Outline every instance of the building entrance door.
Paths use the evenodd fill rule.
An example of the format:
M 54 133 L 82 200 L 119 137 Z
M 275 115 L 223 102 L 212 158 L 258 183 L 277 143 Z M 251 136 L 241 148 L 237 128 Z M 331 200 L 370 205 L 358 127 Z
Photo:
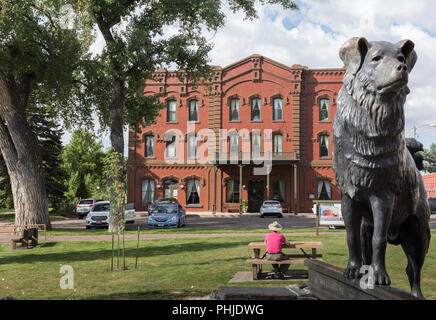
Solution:
M 176 198 L 177 200 L 178 194 L 178 182 L 175 180 L 165 180 L 164 183 L 164 197 L 167 198 Z
M 264 182 L 260 180 L 251 180 L 250 182 L 249 180 L 248 199 L 248 212 L 259 212 L 262 204 L 264 200 Z

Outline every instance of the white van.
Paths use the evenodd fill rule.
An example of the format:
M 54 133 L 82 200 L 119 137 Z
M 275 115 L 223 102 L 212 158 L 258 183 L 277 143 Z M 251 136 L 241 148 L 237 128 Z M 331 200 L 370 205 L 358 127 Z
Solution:
M 86 229 L 89 229 L 93 227 L 106 227 L 109 225 L 110 211 L 110 201 L 102 201 L 97 203 L 96 203 L 88 214 L 86 218 Z M 135 223 L 135 214 L 134 203 L 130 203 L 125 205 L 125 211 L 124 218 L 126 223 Z

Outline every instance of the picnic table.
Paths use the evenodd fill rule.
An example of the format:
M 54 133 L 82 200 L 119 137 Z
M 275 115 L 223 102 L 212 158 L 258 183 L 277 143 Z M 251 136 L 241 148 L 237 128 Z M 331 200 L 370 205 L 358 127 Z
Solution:
M 262 265 L 265 264 L 271 265 L 274 264 L 303 264 L 306 259 L 318 259 L 322 260 L 322 254 L 317 253 L 317 249 L 323 248 L 322 242 L 312 242 L 298 241 L 294 241 L 284 245 L 283 244 L 283 249 L 299 249 L 301 253 L 291 253 L 293 254 L 284 253 L 288 256 L 288 260 L 274 261 L 268 260 L 262 258 L 261 254 L 261 250 L 266 251 L 266 246 L 264 242 L 252 242 L 248 244 L 248 248 L 253 250 L 252 258 L 247 260 L 246 259 L 246 263 L 252 265 L 253 275 L 253 280 L 257 280 L 261 277 L 262 273 Z M 306 253 L 305 249 L 311 251 Z

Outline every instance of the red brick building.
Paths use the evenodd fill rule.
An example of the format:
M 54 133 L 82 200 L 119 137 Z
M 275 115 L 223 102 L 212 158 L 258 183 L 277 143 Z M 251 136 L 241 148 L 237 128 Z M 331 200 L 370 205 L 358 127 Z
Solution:
M 428 198 L 436 198 L 436 173 L 431 173 L 422 176 L 424 181 L 425 186 L 427 193 Z
M 175 72 L 159 69 L 151 80 L 146 82 L 144 95 L 163 93 L 162 101 L 166 106 L 152 125 L 142 129 L 140 134 L 129 132 L 128 179 L 128 202 L 135 202 L 137 210 L 146 210 L 149 201 L 163 197 L 177 197 L 179 201 L 188 211 L 209 212 L 240 212 L 243 203 L 248 205 L 248 211 L 257 212 L 263 200 L 278 198 L 288 212 L 311 212 L 314 199 L 340 199 L 332 167 L 332 123 L 337 107 L 336 100 L 345 69 L 312 69 L 299 65 L 287 66 L 260 55 L 253 55 L 223 68 L 215 66 L 212 82 L 207 86 L 194 86 L 187 82 L 180 82 Z

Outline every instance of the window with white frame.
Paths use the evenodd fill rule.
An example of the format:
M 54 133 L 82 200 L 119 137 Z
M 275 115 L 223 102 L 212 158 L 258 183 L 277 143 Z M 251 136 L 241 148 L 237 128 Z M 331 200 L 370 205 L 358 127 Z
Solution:
M 142 192 L 141 201 L 143 205 L 147 205 L 153 202 L 154 201 L 155 189 L 155 184 L 154 180 L 150 179 L 144 179 L 142 182 L 142 187 L 141 194 Z
M 331 200 L 332 196 L 331 191 L 331 185 L 330 181 L 326 180 L 320 180 L 318 181 L 317 192 L 317 198 L 320 200 Z
M 166 141 L 166 158 L 175 158 L 176 156 L 176 137 L 177 136 L 173 135 L 169 137 L 170 139 Z
M 286 181 L 282 179 L 278 179 L 280 180 L 273 180 L 272 183 L 272 200 L 276 200 L 282 202 L 286 202 Z
M 273 152 L 276 153 L 282 153 L 283 151 L 283 138 L 282 134 L 274 134 L 273 137 Z
M 200 204 L 200 180 L 196 179 L 190 179 L 192 180 L 188 180 L 186 188 L 186 202 L 188 205 L 191 204 Z
M 189 103 L 189 121 L 195 122 L 199 121 L 199 111 L 198 106 L 199 108 L 199 104 L 198 100 L 191 100 Z
M 229 121 L 239 121 L 240 117 L 239 116 L 240 108 L 240 104 L 239 99 L 235 98 L 234 98 L 230 100 L 230 110 Z
M 239 203 L 239 196 L 240 198 L 239 189 L 239 180 L 228 180 L 226 184 L 226 202 L 229 203 Z
M 189 134 L 188 137 L 188 158 L 192 159 L 195 158 L 196 158 L 197 152 L 197 138 L 195 134 Z
M 171 100 L 167 102 L 167 122 L 176 122 L 177 120 L 177 107 L 176 102 L 175 100 Z
M 319 121 L 329 121 L 329 99 L 325 98 L 323 98 L 319 100 Z
M 252 135 L 252 141 L 251 146 L 252 154 L 255 155 L 260 155 L 261 151 L 261 137 L 260 132 L 253 132 Z
M 283 102 L 281 98 L 274 98 L 273 103 L 273 120 L 277 121 L 279 120 L 283 120 Z
M 154 137 L 153 135 L 149 135 L 145 137 L 145 156 L 148 157 L 154 157 Z
M 319 136 L 319 150 L 320 158 L 328 158 L 329 156 L 329 136 L 324 134 Z
M 252 98 L 251 101 L 251 121 L 260 121 L 261 119 L 261 99 L 259 98 Z
M 234 133 L 229 136 L 230 151 L 230 155 L 233 157 L 238 157 L 239 151 L 240 151 L 239 142 L 239 135 L 236 133 Z

